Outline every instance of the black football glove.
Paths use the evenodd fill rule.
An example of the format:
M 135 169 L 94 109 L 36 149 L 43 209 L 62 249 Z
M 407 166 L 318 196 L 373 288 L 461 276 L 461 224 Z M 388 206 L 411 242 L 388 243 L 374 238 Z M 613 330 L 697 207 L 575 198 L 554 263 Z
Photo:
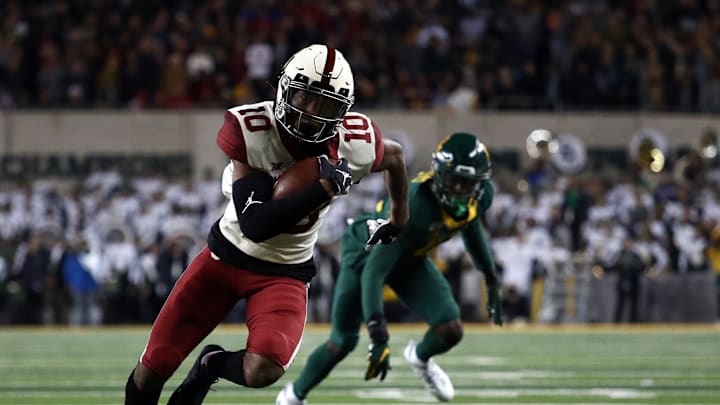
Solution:
M 337 164 L 332 164 L 325 155 L 318 157 L 319 169 L 319 177 L 327 180 L 330 184 L 335 194 L 346 194 L 349 192 L 352 182 L 352 176 L 347 159 L 343 158 L 340 159 Z
M 384 380 L 390 367 L 390 349 L 387 343 L 389 339 L 389 334 L 387 330 L 387 322 L 384 316 L 379 314 L 374 314 L 367 323 L 367 327 L 371 342 L 368 349 L 367 362 L 367 366 L 365 376 L 365 381 L 379 377 L 380 382 Z
M 380 381 L 384 380 L 390 368 L 390 349 L 387 343 L 371 343 L 368 348 L 367 363 L 367 367 L 365 375 L 365 380 L 370 380 L 378 377 Z
M 492 320 L 494 324 L 501 326 L 503 325 L 502 303 L 501 299 L 500 288 L 500 282 L 494 282 L 496 283 L 487 284 L 487 305 L 488 317 Z
M 379 243 L 382 244 L 387 244 L 393 241 L 398 236 L 402 229 L 402 226 L 392 224 L 389 220 L 383 219 L 372 219 L 366 221 L 368 228 L 369 239 L 366 243 L 365 250 L 370 250 L 375 245 Z

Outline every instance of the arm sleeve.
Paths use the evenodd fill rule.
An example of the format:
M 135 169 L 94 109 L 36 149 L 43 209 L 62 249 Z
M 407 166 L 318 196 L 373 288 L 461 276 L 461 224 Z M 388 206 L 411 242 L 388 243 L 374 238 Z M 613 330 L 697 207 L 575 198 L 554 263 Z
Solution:
M 361 274 L 361 297 L 363 316 L 364 321 L 367 322 L 373 314 L 384 314 L 383 290 L 386 276 L 391 272 L 406 250 L 407 243 L 403 235 L 405 229 L 397 239 L 390 244 L 386 245 L 376 245 L 371 251 Z
M 233 199 L 240 227 L 244 235 L 254 242 L 259 243 L 281 233 L 329 201 L 329 197 L 318 180 L 301 191 L 280 199 L 272 199 L 273 179 L 268 174 L 259 172 L 250 174 L 233 182 Z
M 462 232 L 462 237 L 466 248 L 476 268 L 482 271 L 486 278 L 487 284 L 492 284 L 497 278 L 495 271 L 495 262 L 492 253 L 488 237 L 481 225 L 479 220 L 475 220 L 468 225 Z

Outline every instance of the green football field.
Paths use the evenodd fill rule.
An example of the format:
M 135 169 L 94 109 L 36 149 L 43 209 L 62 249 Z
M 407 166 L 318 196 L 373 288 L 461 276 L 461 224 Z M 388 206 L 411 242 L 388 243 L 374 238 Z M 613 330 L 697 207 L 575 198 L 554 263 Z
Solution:
M 572 327 L 556 328 L 467 326 L 464 340 L 451 352 L 439 357 L 437 361 L 449 374 L 456 388 L 455 404 L 720 404 L 720 326 L 669 326 L 625 328 L 601 327 Z M 127 328 L 73 329 L 0 329 L 0 404 L 29 404 L 106 405 L 122 403 L 125 381 L 145 342 L 149 326 Z M 402 357 L 402 350 L 408 339 L 418 339 L 424 330 L 421 326 L 391 325 L 392 369 L 384 383 L 363 381 L 365 347 L 368 341 L 364 335 L 359 346 L 309 397 L 310 404 L 420 404 L 433 402 Z M 299 372 L 311 350 L 327 337 L 327 326 L 310 326 L 307 331 L 296 361 L 287 374 L 273 386 L 263 389 L 248 389 L 223 381 L 219 382 L 207 397 L 205 404 L 273 404 L 276 392 Z M 244 346 L 245 332 L 243 325 L 219 328 L 208 340 L 236 350 Z M 194 352 L 167 385 L 160 402 L 164 404 L 172 389 L 179 383 L 194 360 Z

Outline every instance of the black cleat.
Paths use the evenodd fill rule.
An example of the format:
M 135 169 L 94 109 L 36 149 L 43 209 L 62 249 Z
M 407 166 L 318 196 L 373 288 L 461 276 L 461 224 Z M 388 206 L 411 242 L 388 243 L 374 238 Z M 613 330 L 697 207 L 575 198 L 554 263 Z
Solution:
M 212 384 L 218 381 L 217 377 L 210 375 L 205 366 L 201 364 L 201 360 L 207 353 L 221 351 L 225 350 L 219 345 L 210 344 L 203 348 L 187 376 L 180 386 L 173 392 L 168 401 L 168 405 L 201 405 Z

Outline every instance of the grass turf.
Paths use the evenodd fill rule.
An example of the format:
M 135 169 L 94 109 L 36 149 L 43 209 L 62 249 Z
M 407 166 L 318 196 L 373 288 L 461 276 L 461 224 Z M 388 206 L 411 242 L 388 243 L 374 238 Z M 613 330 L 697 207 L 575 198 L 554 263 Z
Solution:
M 453 404 L 504 404 L 513 403 L 560 404 L 720 404 L 720 326 L 661 325 L 635 328 L 619 328 L 608 326 L 493 328 L 485 326 L 466 326 L 466 334 L 460 345 L 447 354 L 437 357 L 437 361 L 449 374 L 457 390 Z M 99 405 L 122 404 L 125 382 L 147 338 L 149 326 L 120 328 L 5 328 L 0 331 L 0 405 L 75 405 L 88 404 Z M 424 331 L 423 325 L 391 325 L 392 369 L 384 383 L 363 381 L 366 336 L 362 337 L 358 348 L 307 398 L 311 404 L 411 404 L 434 403 L 403 359 L 402 350 L 409 339 L 420 339 Z M 206 399 L 205 404 L 273 404 L 276 393 L 299 373 L 312 349 L 327 338 L 328 326 L 314 325 L 308 328 L 299 353 L 288 373 L 273 386 L 263 389 L 249 389 L 224 381 L 217 383 Z M 244 346 L 246 333 L 244 326 L 219 327 L 207 340 L 236 350 Z M 195 358 L 196 350 L 183 364 L 166 386 L 159 403 L 164 404 L 170 393 L 184 377 Z

